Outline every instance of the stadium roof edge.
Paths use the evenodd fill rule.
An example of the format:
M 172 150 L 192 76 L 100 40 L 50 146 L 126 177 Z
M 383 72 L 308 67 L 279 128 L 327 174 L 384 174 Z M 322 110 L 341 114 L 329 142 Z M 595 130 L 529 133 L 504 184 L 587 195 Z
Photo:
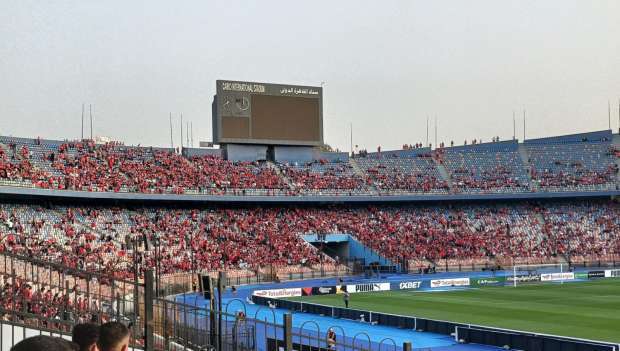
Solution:
M 553 136 L 538 138 L 526 139 L 520 144 L 538 144 L 572 142 L 581 142 L 583 138 L 587 138 L 591 141 L 597 141 L 596 138 L 607 137 L 611 138 L 614 135 L 620 135 L 620 133 L 613 134 L 612 129 L 603 130 L 579 133 Z M 459 149 L 470 149 L 483 148 L 488 146 L 509 145 L 515 143 L 519 144 L 519 139 L 510 139 L 497 142 L 487 142 L 478 144 L 462 145 L 456 145 L 452 147 L 445 147 L 444 149 L 450 149 L 460 151 Z M 416 154 L 423 153 L 427 153 L 432 151 L 430 147 L 423 147 L 418 149 L 406 150 L 401 149 L 387 150 L 382 150 L 380 154 L 384 155 L 394 153 L 411 153 Z M 64 143 L 79 142 L 79 140 L 65 140 L 47 139 L 41 138 L 40 141 L 45 144 L 56 145 L 60 145 Z M 38 137 L 25 137 L 6 135 L 0 135 L 0 138 L 12 139 L 24 142 L 36 140 Z M 144 148 L 151 148 L 159 150 L 167 150 L 172 151 L 175 149 L 164 146 L 149 146 L 119 145 L 119 147 L 124 147 L 133 148 L 137 147 Z M 368 156 L 375 157 L 380 153 L 377 152 L 368 152 Z M 196 150 L 201 148 L 192 148 Z
M 571 134 L 539 138 L 529 139 L 524 139 L 524 144 L 544 144 L 567 143 L 571 143 L 591 141 L 603 141 L 604 138 L 607 138 L 607 141 L 611 141 L 613 135 L 611 129 L 582 133 Z

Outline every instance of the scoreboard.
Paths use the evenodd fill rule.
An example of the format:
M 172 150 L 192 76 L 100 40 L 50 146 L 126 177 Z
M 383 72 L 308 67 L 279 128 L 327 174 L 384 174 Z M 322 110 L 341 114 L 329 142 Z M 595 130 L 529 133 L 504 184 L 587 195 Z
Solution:
M 216 80 L 216 95 L 212 104 L 213 141 L 217 144 L 223 144 L 227 143 L 314 146 L 323 145 L 322 96 L 322 88 L 318 87 L 278 84 Z

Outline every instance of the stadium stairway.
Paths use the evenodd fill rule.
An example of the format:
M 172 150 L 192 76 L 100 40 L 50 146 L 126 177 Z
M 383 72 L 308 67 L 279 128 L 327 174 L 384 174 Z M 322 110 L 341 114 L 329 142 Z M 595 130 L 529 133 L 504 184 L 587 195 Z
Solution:
M 620 134 L 614 134 L 612 139 L 612 143 L 614 147 L 616 150 L 620 150 Z M 620 170 L 620 157 L 617 157 L 616 160 L 616 164 Z M 620 186 L 620 171 L 617 175 L 617 184 L 619 184 Z
M 535 215 L 535 218 L 540 222 L 542 227 L 544 227 L 546 223 L 546 222 L 543 215 L 542 214 L 537 212 Z M 543 232 L 539 233 L 539 239 L 542 239 L 542 233 Z
M 529 155 L 525 146 L 521 143 L 519 144 L 518 145 L 518 152 L 521 158 L 523 166 L 525 169 L 529 180 L 530 186 L 533 191 L 538 191 L 538 184 L 532 180 L 530 172 L 530 168 Z
M 353 170 L 354 174 L 355 174 L 366 179 L 366 178 L 369 175 L 363 171 L 365 170 L 362 170 L 357 162 L 354 158 L 349 158 L 349 163 L 351 166 Z M 372 192 L 376 193 L 380 191 L 379 190 L 374 184 L 368 184 L 368 186 Z
M 433 161 L 435 164 L 441 177 L 447 182 L 450 190 L 452 193 L 453 187 L 452 180 L 447 170 L 443 164 L 438 161 L 435 157 L 433 157 Z
M 366 177 L 366 173 L 360 168 L 357 162 L 354 158 L 349 158 L 349 163 L 351 166 L 355 174 L 364 177 Z
M 290 178 L 283 173 L 281 168 L 275 163 L 271 161 L 267 161 L 266 163 L 269 168 L 273 169 L 280 178 L 284 180 L 288 187 L 295 190 L 295 186 Z

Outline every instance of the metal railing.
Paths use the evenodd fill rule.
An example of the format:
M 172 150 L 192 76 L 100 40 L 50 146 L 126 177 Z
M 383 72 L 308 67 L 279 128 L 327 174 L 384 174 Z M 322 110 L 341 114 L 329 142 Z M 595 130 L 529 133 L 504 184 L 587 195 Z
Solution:
M 0 334 L 0 338 L 4 339 L 4 332 L 11 334 L 11 342 L 7 344 L 2 339 L 3 346 L 10 344 L 9 348 L 16 342 L 15 335 L 25 337 L 27 333 L 31 334 L 35 331 L 63 335 L 68 335 L 76 324 L 88 322 L 101 323 L 109 321 L 119 321 L 130 327 L 131 333 L 130 343 L 134 347 L 144 347 L 147 340 L 147 314 L 152 305 L 147 285 L 152 284 L 152 272 L 147 271 L 144 279 L 130 281 L 99 272 L 80 270 L 76 268 L 34 258 L 8 253 L 0 253 L 0 318 L 3 324 Z

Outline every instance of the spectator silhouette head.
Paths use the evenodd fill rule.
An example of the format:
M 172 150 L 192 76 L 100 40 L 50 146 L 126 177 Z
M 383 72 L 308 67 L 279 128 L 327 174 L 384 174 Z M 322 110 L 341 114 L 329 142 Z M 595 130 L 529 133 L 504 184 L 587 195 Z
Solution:
M 14 345 L 11 349 L 11 351 L 79 351 L 78 345 L 69 341 L 58 337 L 54 337 L 42 335 L 27 338 Z
M 100 328 L 99 338 L 97 342 L 97 345 L 100 351 L 128 351 L 130 334 L 128 327 L 119 322 L 110 322 L 103 324 Z
M 82 323 L 74 326 L 72 333 L 72 341 L 78 345 L 80 351 L 98 351 L 97 343 L 99 336 L 100 331 L 100 327 L 96 324 L 92 323 Z

